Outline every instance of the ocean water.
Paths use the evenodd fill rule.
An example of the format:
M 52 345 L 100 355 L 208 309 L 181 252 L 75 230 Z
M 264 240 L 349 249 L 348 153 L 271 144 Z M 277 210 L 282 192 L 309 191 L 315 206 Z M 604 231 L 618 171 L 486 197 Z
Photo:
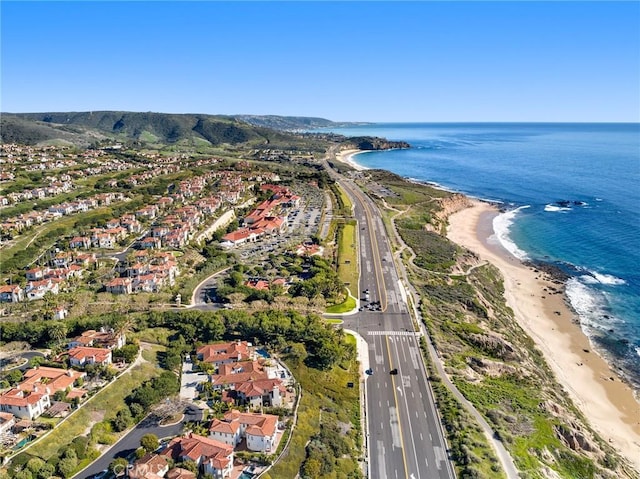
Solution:
M 389 170 L 405 177 L 432 183 L 479 198 L 503 203 L 507 211 L 494 220 L 495 235 L 511 253 L 520 258 L 549 262 L 560 266 L 571 275 L 566 285 L 567 296 L 593 346 L 639 390 L 640 386 L 640 124 L 378 124 L 330 130 L 349 136 L 369 135 L 410 142 L 412 149 L 361 153 L 353 159 L 362 166 Z

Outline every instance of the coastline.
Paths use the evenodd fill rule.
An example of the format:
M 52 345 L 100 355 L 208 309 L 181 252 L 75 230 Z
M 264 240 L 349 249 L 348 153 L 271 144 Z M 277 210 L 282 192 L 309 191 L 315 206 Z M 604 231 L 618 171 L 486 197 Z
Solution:
M 575 320 L 575 314 L 565 302 L 564 294 L 551 294 L 548 289 L 557 287 L 547 275 L 524 264 L 504 249 L 494 236 L 493 219 L 500 213 L 495 207 L 487 203 L 470 198 L 472 206 L 449 216 L 448 239 L 474 252 L 500 269 L 504 278 L 505 298 L 520 326 L 534 341 L 559 382 L 568 392 L 575 405 L 579 408 L 593 428 L 636 468 L 640 471 L 640 405 L 631 387 L 620 379 L 614 369 L 592 349 L 589 340 Z
M 339 151 L 336 155 L 336 160 L 340 162 L 344 163 L 356 170 L 359 171 L 367 170 L 368 168 L 364 167 L 353 160 L 353 157 L 361 153 L 365 152 L 365 150 L 355 149 L 348 149 Z

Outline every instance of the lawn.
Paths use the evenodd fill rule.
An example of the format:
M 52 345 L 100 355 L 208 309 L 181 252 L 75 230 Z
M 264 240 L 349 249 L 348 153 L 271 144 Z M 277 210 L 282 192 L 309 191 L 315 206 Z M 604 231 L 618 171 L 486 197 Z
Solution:
M 356 306 L 356 299 L 350 295 L 343 303 L 338 304 L 331 306 L 325 311 L 330 314 L 340 314 L 348 312 L 353 310 Z M 326 320 L 329 322 L 337 321 L 342 322 L 341 320 Z
M 357 238 L 356 221 L 351 221 L 347 223 L 339 225 L 338 238 L 338 274 L 342 282 L 352 291 L 358 291 L 358 282 L 359 278 Z
M 120 377 L 114 382 L 99 392 L 85 404 L 44 438 L 23 451 L 40 457 L 46 460 L 56 454 L 59 449 L 72 441 L 75 437 L 87 434 L 93 423 L 114 417 L 117 411 L 124 406 L 124 399 L 135 388 L 160 372 L 155 361 L 142 363 Z M 159 351 L 162 347 L 154 346 L 153 352 Z

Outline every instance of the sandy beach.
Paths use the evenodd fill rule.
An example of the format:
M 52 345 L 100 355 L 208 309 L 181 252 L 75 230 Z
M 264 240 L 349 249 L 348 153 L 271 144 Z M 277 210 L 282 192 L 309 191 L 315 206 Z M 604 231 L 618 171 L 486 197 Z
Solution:
M 356 170 L 360 171 L 368 169 L 358 164 L 353 161 L 353 156 L 363 152 L 363 150 L 353 149 L 349 149 L 347 150 L 342 150 L 336 154 L 336 160 L 347 164 Z
M 517 321 L 536 343 L 560 382 L 594 428 L 640 471 L 640 403 L 636 399 L 631 388 L 621 380 L 604 359 L 594 352 L 586 336 L 575 322 L 575 315 L 565 302 L 564 294 L 551 294 L 543 288 L 557 287 L 542 274 L 523 264 L 500 245 L 493 235 L 492 220 L 499 213 L 492 205 L 474 200 L 473 206 L 451 215 L 448 238 L 474 252 L 500 269 L 505 279 L 505 294 L 508 305 L 513 309 Z

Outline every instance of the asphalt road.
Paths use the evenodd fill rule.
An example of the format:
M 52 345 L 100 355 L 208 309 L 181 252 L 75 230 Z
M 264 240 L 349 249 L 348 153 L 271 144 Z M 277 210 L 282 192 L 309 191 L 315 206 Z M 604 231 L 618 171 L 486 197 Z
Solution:
M 455 478 L 438 416 L 419 348 L 418 336 L 414 331 L 412 322 L 380 214 L 375 204 L 348 180 L 338 179 L 354 201 L 354 213 L 359 225 L 359 240 L 361 264 L 360 291 L 361 303 L 365 308 L 362 312 L 344 318 L 344 327 L 358 332 L 368 343 L 371 373 L 367 378 L 367 410 L 369 465 L 370 477 L 374 479 L 394 479 L 399 478 L 418 479 Z M 380 304 L 379 311 L 366 308 L 371 302 Z M 369 290 L 369 301 L 364 301 L 364 290 Z M 391 374 L 391 370 L 397 370 L 397 374 Z
M 100 472 L 108 468 L 110 464 L 114 459 L 131 455 L 140 445 L 140 439 L 146 434 L 155 434 L 158 438 L 171 437 L 181 434 L 184 422 L 195 420 L 198 409 L 194 406 L 189 406 L 186 411 L 183 421 L 176 424 L 165 426 L 160 426 L 157 419 L 152 416 L 147 417 L 125 436 L 112 446 L 106 453 L 101 456 L 87 468 L 74 476 L 73 479 L 87 479 Z

